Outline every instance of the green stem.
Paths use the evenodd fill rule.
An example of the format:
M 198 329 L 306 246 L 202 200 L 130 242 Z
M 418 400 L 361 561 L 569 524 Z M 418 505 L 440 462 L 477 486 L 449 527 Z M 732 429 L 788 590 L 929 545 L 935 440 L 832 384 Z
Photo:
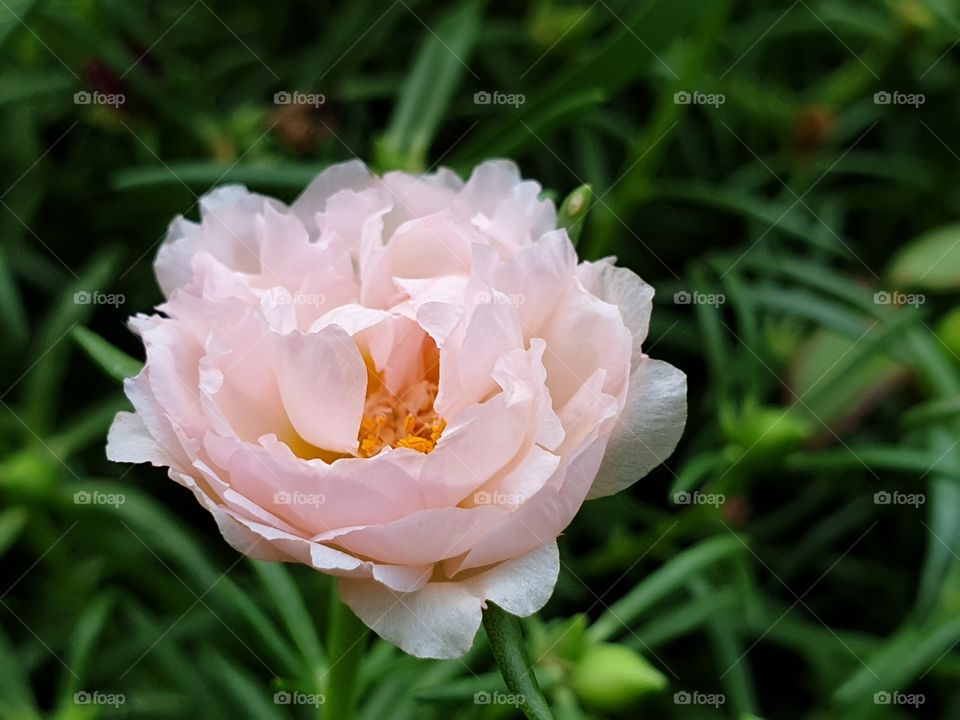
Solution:
M 483 614 L 483 622 L 495 659 L 508 688 L 520 701 L 518 706 L 529 720 L 554 720 L 554 717 L 534 675 L 522 634 L 519 618 L 506 612 L 489 601 L 487 608 Z
M 326 693 L 326 702 L 322 706 L 323 716 L 337 720 L 352 720 L 356 707 L 358 692 L 357 679 L 359 667 L 367 645 L 366 640 L 368 629 L 339 598 L 334 588 L 331 599 L 329 618 L 328 646 L 331 665 L 327 674 Z

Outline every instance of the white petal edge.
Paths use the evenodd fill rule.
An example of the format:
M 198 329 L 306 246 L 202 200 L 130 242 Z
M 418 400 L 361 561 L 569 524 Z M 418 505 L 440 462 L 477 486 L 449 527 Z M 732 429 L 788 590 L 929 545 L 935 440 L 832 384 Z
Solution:
M 116 462 L 139 463 L 148 462 L 155 466 L 169 466 L 175 462 L 155 440 L 149 432 L 138 414 L 122 411 L 117 413 L 108 432 L 106 451 L 107 459 Z
M 470 650 L 482 620 L 482 613 L 488 599 L 513 615 L 528 616 L 542 608 L 552 594 L 559 572 L 559 554 L 556 541 L 552 541 L 521 556 L 498 564 L 485 571 L 460 581 L 430 582 L 416 592 L 402 593 L 393 591 L 374 581 L 338 578 L 340 597 L 362 621 L 384 639 L 396 645 L 407 653 L 421 658 L 450 659 L 460 657 Z
M 686 375 L 666 362 L 645 357 L 631 377 L 625 405 L 613 430 L 596 479 L 587 496 L 587 500 L 614 494 L 627 488 L 640 479 L 672 454 L 682 434 L 686 419 Z
M 631 333 L 633 338 L 632 368 L 637 369 L 643 357 L 641 347 L 648 334 L 653 299 L 655 294 L 654 288 L 646 283 L 632 271 L 626 268 L 616 266 L 606 260 L 583 264 L 578 268 L 578 275 L 591 292 L 597 292 L 604 301 L 617 305 L 624 323 Z

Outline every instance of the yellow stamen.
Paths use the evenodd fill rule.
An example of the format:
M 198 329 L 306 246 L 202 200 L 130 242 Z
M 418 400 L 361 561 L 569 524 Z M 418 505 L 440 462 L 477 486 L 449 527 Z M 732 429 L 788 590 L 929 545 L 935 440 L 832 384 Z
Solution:
M 438 416 L 431 425 L 431 440 L 435 445 L 438 441 L 447 424 L 443 418 Z
M 389 391 L 384 380 L 377 371 L 372 359 L 365 355 L 368 377 L 366 400 L 366 413 L 362 418 L 358 434 L 359 448 L 356 455 L 367 458 L 376 455 L 385 447 L 404 447 L 426 454 L 434 449 L 446 426 L 446 421 L 437 415 L 433 407 L 433 402 L 437 394 L 439 381 L 437 351 L 432 342 L 424 342 L 424 363 L 428 368 L 420 380 L 395 395 Z
M 430 452 L 434 449 L 435 444 L 432 440 L 413 435 L 411 435 L 401 439 L 395 443 L 394 447 L 402 447 L 409 448 L 422 453 L 426 454 Z

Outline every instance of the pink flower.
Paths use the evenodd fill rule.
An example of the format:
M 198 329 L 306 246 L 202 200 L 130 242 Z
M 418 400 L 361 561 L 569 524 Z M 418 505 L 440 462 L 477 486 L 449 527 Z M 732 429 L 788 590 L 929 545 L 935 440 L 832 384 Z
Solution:
M 233 185 L 204 196 L 200 224 L 176 218 L 155 263 L 166 301 L 156 314 L 130 320 L 146 346 L 147 366 L 124 386 L 136 413 L 119 412 L 108 436 L 109 459 L 162 466 L 211 513 L 228 543 L 253 558 L 302 563 L 338 577 L 341 597 L 363 621 L 384 638 L 419 657 L 456 657 L 470 649 L 487 599 L 522 617 L 540 609 L 552 593 L 559 567 L 556 540 L 585 500 L 622 491 L 671 454 L 685 421 L 685 375 L 643 353 L 654 291 L 634 274 L 607 261 L 581 263 L 538 183 L 522 180 L 514 164 L 494 160 L 477 167 L 466 183 L 445 169 L 422 178 L 399 172 L 375 177 L 358 161 L 334 166 L 322 173 L 291 207 Z

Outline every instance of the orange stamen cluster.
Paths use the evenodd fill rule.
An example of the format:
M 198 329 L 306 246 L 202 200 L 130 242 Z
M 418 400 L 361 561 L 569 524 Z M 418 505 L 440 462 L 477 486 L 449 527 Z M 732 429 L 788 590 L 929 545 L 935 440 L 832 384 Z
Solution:
M 405 421 L 406 436 L 397 441 L 394 447 L 406 447 L 425 454 L 433 450 L 446 425 L 446 421 L 438 416 L 429 424 L 419 423 L 412 414 L 408 414 Z
M 421 379 L 396 396 L 389 392 L 383 379 L 376 370 L 371 360 L 367 357 L 368 383 L 365 411 L 358 433 L 359 446 L 358 455 L 366 458 L 374 456 L 385 447 L 407 448 L 426 454 L 434 449 L 446 426 L 446 421 L 436 413 L 433 406 L 438 390 L 437 362 L 430 356 L 435 356 L 435 346 L 424 348 L 424 364 L 430 368 Z
M 362 457 L 371 457 L 379 452 L 384 446 L 408 448 L 426 454 L 433 450 L 446 426 L 446 421 L 441 417 L 435 415 L 431 421 L 425 422 L 409 412 L 403 420 L 403 432 L 398 432 L 397 426 L 388 427 L 388 422 L 394 420 L 396 412 L 388 414 L 366 415 L 362 419 L 358 438 L 360 444 L 358 454 Z

